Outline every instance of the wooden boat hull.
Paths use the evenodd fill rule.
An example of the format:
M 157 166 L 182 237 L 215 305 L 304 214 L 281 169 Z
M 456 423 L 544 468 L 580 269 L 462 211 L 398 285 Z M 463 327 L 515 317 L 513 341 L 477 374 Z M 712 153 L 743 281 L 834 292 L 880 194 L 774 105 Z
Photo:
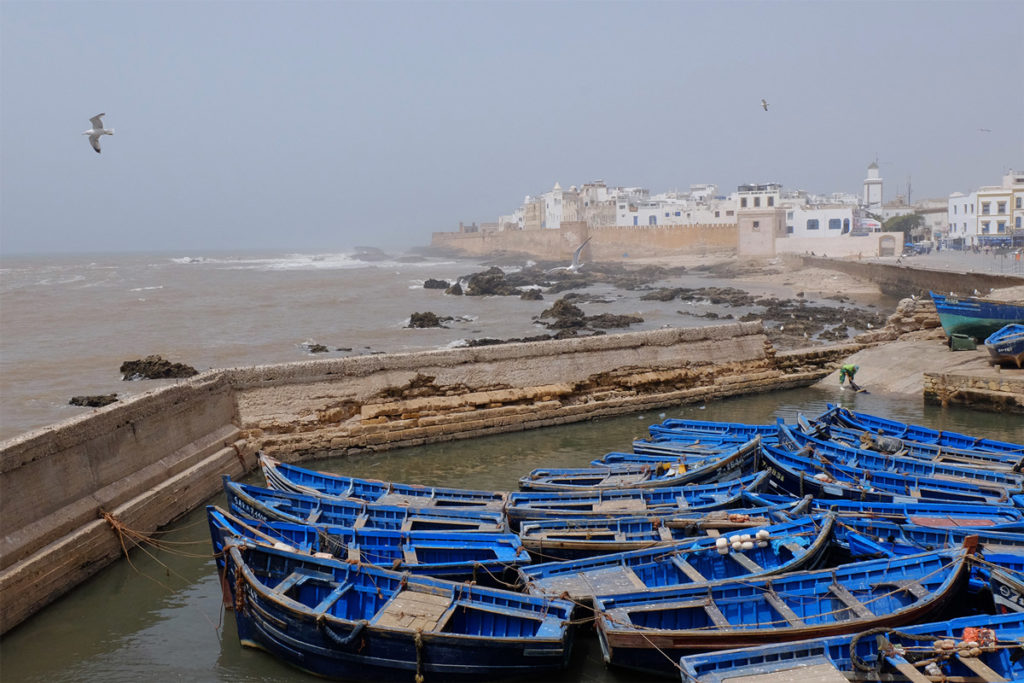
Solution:
M 488 510 L 446 510 L 439 508 L 423 509 L 362 503 L 357 501 L 333 499 L 261 488 L 238 483 L 224 476 L 224 489 L 229 508 L 236 515 L 262 521 L 278 521 L 305 524 L 317 523 L 359 529 L 364 527 L 405 531 L 432 531 L 505 533 L 508 529 L 502 513 Z
M 721 483 L 640 489 L 557 492 L 514 492 L 509 495 L 506 514 L 512 528 L 517 529 L 522 522 L 547 519 L 600 518 L 635 516 L 663 516 L 681 512 L 692 512 L 732 508 L 740 505 L 743 491 L 761 491 L 767 482 L 767 473 L 757 473 Z
M 284 463 L 261 453 L 259 462 L 269 488 L 311 495 L 329 496 L 387 505 L 406 505 L 419 508 L 440 507 L 447 509 L 480 509 L 501 510 L 505 505 L 507 494 L 503 492 L 483 491 L 427 486 L 348 477 L 308 469 Z
M 668 517 L 631 517 L 604 519 L 582 519 L 546 520 L 522 523 L 519 534 L 523 545 L 537 561 L 543 562 L 584 558 L 602 554 L 623 552 L 659 546 L 706 534 L 731 532 L 769 524 L 776 520 L 769 515 L 778 514 L 778 508 L 755 508 L 751 509 L 682 513 Z
M 876 634 L 858 634 L 695 654 L 682 657 L 679 663 L 683 683 L 723 683 L 727 681 L 768 680 L 773 676 L 781 680 L 830 682 L 834 681 L 905 680 L 884 658 L 879 656 Z M 887 640 L 913 651 L 939 638 L 962 641 L 966 629 L 993 629 L 1000 642 L 1010 644 L 1024 636 L 1024 614 L 978 615 L 901 627 L 899 632 L 923 638 L 903 637 L 895 633 L 884 634 Z M 978 660 L 1008 681 L 1024 678 L 1024 660 L 1014 661 L 1012 656 L 1014 648 L 1000 647 L 978 655 Z M 958 656 L 943 661 L 943 674 L 950 680 L 981 680 L 976 672 Z M 851 658 L 851 646 L 869 671 L 861 671 L 854 667 Z
M 346 562 L 372 565 L 395 570 L 455 580 L 468 579 L 485 583 L 496 583 L 508 571 L 514 572 L 515 567 L 531 563 L 530 557 L 515 534 L 477 533 L 450 534 L 446 532 L 369 529 L 355 529 L 325 525 L 305 525 L 286 522 L 271 522 L 242 519 L 214 506 L 207 506 L 207 514 L 212 534 L 220 533 L 243 537 L 257 543 L 284 544 L 306 554 L 324 553 Z
M 921 500 L 972 503 L 1009 503 L 1010 492 L 994 486 L 985 486 L 957 481 L 897 474 L 872 470 L 860 470 L 836 463 L 820 462 L 769 446 L 762 446 L 763 468 L 771 474 L 768 489 L 774 492 L 802 497 L 810 494 L 817 498 L 831 498 L 868 501 L 905 503 Z
M 865 450 L 814 437 L 799 430 L 780 426 L 780 446 L 794 452 L 806 450 L 818 457 L 823 457 L 830 461 L 865 470 L 891 472 L 916 477 L 938 478 L 975 483 L 982 486 L 991 485 L 1005 489 L 1012 494 L 1020 491 L 1024 474 L 936 462 L 897 454 L 884 454 L 869 450 Z
M 784 523 L 746 529 L 735 537 L 745 535 L 765 538 L 761 543 L 750 541 L 751 548 L 725 546 L 714 537 L 702 537 L 645 550 L 603 555 L 588 559 L 564 562 L 552 562 L 519 568 L 520 582 L 529 594 L 568 597 L 571 601 L 589 604 L 595 595 L 612 595 L 640 590 L 657 590 L 701 583 L 705 584 L 813 568 L 822 558 L 830 542 L 834 519 L 832 515 L 818 515 Z M 726 544 L 732 538 L 724 537 Z
M 681 656 L 699 651 L 726 649 L 812 638 L 824 638 L 875 628 L 901 626 L 924 618 L 948 604 L 966 579 L 966 549 L 850 564 L 834 569 L 795 573 L 701 587 L 594 598 L 598 635 L 607 664 L 671 675 L 673 663 Z
M 984 339 L 1006 325 L 1013 323 L 1024 324 L 1024 305 L 1020 304 L 976 297 L 963 297 L 942 295 L 930 292 L 940 319 L 941 324 L 947 335 L 961 334 L 980 340 Z
M 616 489 L 666 487 L 733 479 L 753 470 L 760 442 L 759 438 L 755 437 L 726 455 L 709 457 L 698 466 L 688 467 L 675 463 L 651 463 L 606 467 L 555 469 L 536 469 L 519 480 L 520 489 L 526 491 L 575 491 L 589 489 Z
M 939 528 L 977 528 L 1004 531 L 1024 532 L 1024 512 L 1018 508 L 1008 506 L 956 505 L 939 502 L 917 501 L 898 503 L 844 500 L 840 499 L 817 499 L 811 496 L 800 499 L 772 494 L 744 492 L 743 497 L 750 506 L 771 506 L 784 507 L 788 503 L 792 506 L 786 511 L 790 515 L 827 512 L 834 512 L 840 517 L 855 517 L 867 520 L 877 519 L 898 524 L 909 524 Z
M 1014 362 L 1019 369 L 1024 363 L 1024 324 L 1010 324 L 1000 329 L 985 339 L 984 343 L 990 354 L 993 363 L 1000 363 L 1006 361 Z
M 946 446 L 961 449 L 990 451 L 1007 454 L 1013 454 L 1024 458 L 1024 444 L 999 441 L 945 430 L 941 431 L 918 425 L 899 422 L 861 412 L 851 411 L 843 407 L 827 404 L 827 410 L 813 420 L 817 422 L 831 423 L 835 421 L 842 425 L 861 430 L 938 446 Z
M 286 663 L 325 678 L 383 681 L 412 681 L 421 675 L 427 680 L 473 680 L 556 673 L 566 667 L 571 649 L 570 603 L 400 573 L 296 554 L 230 537 L 218 553 L 228 601 L 234 608 L 239 638 L 242 645 L 262 649 Z

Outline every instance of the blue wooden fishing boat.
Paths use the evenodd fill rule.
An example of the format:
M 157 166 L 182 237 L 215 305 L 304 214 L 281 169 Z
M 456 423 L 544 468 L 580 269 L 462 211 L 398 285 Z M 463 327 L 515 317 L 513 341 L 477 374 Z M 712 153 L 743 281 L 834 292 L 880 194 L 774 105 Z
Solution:
M 829 545 L 834 515 L 816 515 L 778 524 L 749 528 L 729 536 L 701 537 L 644 550 L 602 555 L 586 559 L 538 564 L 519 568 L 520 581 L 528 593 L 536 595 L 565 596 L 575 602 L 590 603 L 594 595 L 612 595 L 643 590 L 655 590 L 781 573 L 816 567 Z
M 1006 454 L 1012 454 L 1024 458 L 1024 444 L 999 441 L 950 431 L 941 431 L 922 426 L 900 422 L 872 415 L 867 413 L 851 411 L 840 406 L 827 404 L 827 410 L 813 420 L 817 422 L 836 423 L 856 429 L 937 446 L 947 446 L 960 449 L 990 451 Z
M 908 555 L 943 549 L 961 547 L 969 536 L 976 537 L 979 550 L 985 553 L 1018 553 L 1024 555 L 1024 533 L 1017 531 L 993 530 L 989 528 L 953 527 L 939 528 L 908 524 L 902 524 L 876 519 L 865 519 L 851 516 L 838 518 L 833 536 L 835 544 L 849 552 L 852 557 L 869 556 L 889 556 Z
M 873 628 L 899 626 L 919 621 L 936 612 L 957 595 L 967 577 L 966 557 L 971 548 L 848 564 L 832 569 L 795 572 L 776 576 L 728 581 L 711 585 L 594 597 L 594 606 L 599 639 L 607 664 L 659 673 L 675 673 L 674 664 L 682 655 L 700 651 L 724 649 L 854 633 Z
M 515 534 L 481 533 L 452 533 L 431 531 L 403 531 L 365 528 L 357 530 L 344 527 L 250 520 L 235 516 L 215 506 L 207 506 L 207 515 L 211 527 L 223 527 L 233 535 L 273 545 L 284 544 L 295 551 L 309 554 L 324 553 L 341 560 L 454 580 L 471 579 L 475 581 L 501 577 L 507 569 L 530 563 L 530 557 Z
M 1001 614 L 1012 613 L 1024 613 L 1024 554 L 1016 553 L 1012 554 L 991 554 L 973 564 L 978 577 L 989 589 L 996 611 Z
M 796 429 L 792 429 L 780 424 L 779 446 L 795 452 L 804 452 L 817 459 L 823 459 L 853 468 L 878 472 L 886 472 L 916 477 L 939 478 L 995 486 L 1005 489 L 1011 494 L 1020 493 L 1024 475 L 1018 472 L 1002 471 L 936 462 L 926 459 L 859 449 L 832 441 L 820 439 Z
M 1000 363 L 1004 361 L 1013 361 L 1019 369 L 1024 363 L 1024 324 L 1010 324 L 1001 328 L 985 339 L 984 343 L 990 354 L 993 363 Z
M 667 487 L 715 481 L 723 481 L 737 477 L 754 469 L 760 440 L 756 437 L 723 455 L 701 458 L 697 464 L 689 465 L 684 461 L 651 463 L 639 463 L 610 467 L 536 469 L 519 480 L 519 489 L 537 491 L 567 491 L 602 488 L 613 489 Z
M 387 505 L 407 505 L 420 508 L 433 507 L 501 510 L 505 505 L 507 494 L 503 492 L 483 491 L 427 486 L 348 477 L 309 469 L 281 462 L 262 453 L 259 462 L 269 488 L 311 495 L 325 495 Z
M 1001 328 L 1012 323 L 1024 324 L 1024 303 L 1001 301 L 977 297 L 964 297 L 953 295 L 944 295 L 929 292 L 934 303 L 942 326 L 948 337 L 956 334 L 969 336 L 979 340 L 984 339 Z
M 568 519 L 573 518 L 641 516 L 663 516 L 685 511 L 703 511 L 736 507 L 741 504 L 743 491 L 761 491 L 769 478 L 767 473 L 759 472 L 721 483 L 695 484 L 684 486 L 641 489 L 606 489 L 560 492 L 514 492 L 509 495 L 506 511 L 506 516 L 512 529 L 518 529 L 521 522 L 546 519 Z
M 812 495 L 817 498 L 840 498 L 852 500 L 905 503 L 920 500 L 942 501 L 947 502 L 1009 504 L 1010 496 L 1006 489 L 993 484 L 973 483 L 851 467 L 840 463 L 806 457 L 766 445 L 762 449 L 762 467 L 771 474 L 767 487 L 770 492 L 794 496 Z
M 237 515 L 260 521 L 280 521 L 301 524 L 323 524 L 357 529 L 370 528 L 417 531 L 480 532 L 503 533 L 508 531 L 503 513 L 491 510 L 449 510 L 441 508 L 419 508 L 370 504 L 357 501 L 327 498 L 262 488 L 236 482 L 224 476 L 224 489 L 230 510 Z
M 233 536 L 226 530 L 214 530 L 213 545 L 223 584 L 225 603 L 234 607 L 239 639 L 243 645 L 264 650 L 283 662 L 321 677 L 363 681 L 464 680 L 473 681 L 514 676 L 550 675 L 565 668 L 571 651 L 570 602 L 420 576 L 291 552 Z
M 591 461 L 591 466 L 610 466 L 628 463 L 645 463 L 672 460 L 697 461 L 711 457 L 718 457 L 732 452 L 737 446 L 747 441 L 738 438 L 734 440 L 721 441 L 715 444 L 686 441 L 660 441 L 654 442 L 642 440 L 634 441 L 632 452 L 611 452 Z
M 706 534 L 723 533 L 761 526 L 788 519 L 778 515 L 781 508 L 768 507 L 737 510 L 719 510 L 707 512 L 681 512 L 668 517 L 640 517 L 557 519 L 521 523 L 519 535 L 524 547 L 540 562 L 577 559 L 596 555 L 637 550 L 679 541 Z
M 808 421 L 801 414 L 798 418 L 798 430 L 816 437 L 860 449 L 921 459 L 935 462 L 968 467 L 1012 472 L 1021 470 L 1021 455 L 980 450 L 962 449 L 928 444 L 881 435 L 833 424 L 813 423 Z
M 735 423 L 711 421 L 703 421 L 669 418 L 660 423 L 649 426 L 648 431 L 653 440 L 663 440 L 686 439 L 702 436 L 706 439 L 733 439 L 740 438 L 747 441 L 759 436 L 766 437 L 773 437 L 775 433 L 775 425 L 755 425 L 743 423 Z
M 842 518 L 855 517 L 868 520 L 881 520 L 903 525 L 909 524 L 939 528 L 966 527 L 1001 531 L 1024 532 L 1024 510 L 1010 506 L 954 504 L 921 500 L 909 502 L 881 502 L 818 498 L 808 495 L 801 499 L 790 496 L 747 491 L 742 494 L 748 507 L 770 507 L 784 508 L 788 505 L 787 514 L 792 515 L 827 512 L 833 512 Z
M 1024 613 L 1000 615 L 981 614 L 907 626 L 880 632 L 872 630 L 825 638 L 687 655 L 679 660 L 682 683 L 744 683 L 748 681 L 803 681 L 819 683 L 842 683 L 852 681 L 971 681 L 984 682 L 1024 680 L 1024 659 L 1015 656 L 1024 635 Z M 925 666 L 934 662 L 938 675 L 926 673 Z

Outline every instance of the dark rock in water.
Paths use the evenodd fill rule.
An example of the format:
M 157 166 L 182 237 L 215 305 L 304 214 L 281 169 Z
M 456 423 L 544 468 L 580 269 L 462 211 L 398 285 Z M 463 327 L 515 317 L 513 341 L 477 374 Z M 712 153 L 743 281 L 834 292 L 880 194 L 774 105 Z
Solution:
M 448 289 L 452 285 L 447 280 L 443 280 L 431 278 L 428 278 L 423 285 L 425 289 L 440 289 L 444 290 Z
M 543 300 L 543 296 L 539 289 L 534 289 L 530 288 L 522 291 L 520 298 L 524 300 Z
M 463 290 L 460 283 L 456 282 L 445 290 L 445 294 L 459 296 L 463 295 Z
M 187 378 L 198 374 L 197 370 L 190 366 L 179 363 L 172 363 L 157 355 L 150 355 L 141 360 L 124 361 L 120 367 L 123 381 L 145 379 Z
M 70 398 L 69 405 L 88 407 L 102 407 L 118 401 L 116 393 L 105 395 L 77 396 Z
M 520 295 L 519 286 L 507 280 L 504 271 L 495 266 L 483 272 L 474 274 L 468 277 L 465 293 L 471 296 L 498 295 Z
M 586 324 L 585 317 L 582 310 L 570 302 L 563 298 L 556 301 L 551 308 L 547 309 L 540 314 L 539 318 L 554 318 L 554 322 L 547 324 L 548 329 L 576 329 L 584 327 Z
M 388 260 L 393 260 L 391 256 L 379 249 L 374 247 L 355 247 L 355 253 L 353 254 L 353 258 L 363 261 L 370 262 L 376 262 Z
M 414 312 L 410 317 L 408 328 L 437 328 L 444 327 L 443 322 L 452 320 L 454 318 L 448 317 L 442 318 L 431 312 L 423 312 L 425 313 Z
M 351 347 L 339 347 L 335 350 L 341 352 L 350 352 L 354 349 Z
M 316 343 L 308 343 L 306 345 L 308 353 L 325 353 L 329 351 L 328 347 L 322 344 Z
M 619 315 L 607 313 L 586 317 L 586 324 L 593 328 L 623 328 L 635 323 L 640 323 L 644 322 L 643 318 L 633 315 Z

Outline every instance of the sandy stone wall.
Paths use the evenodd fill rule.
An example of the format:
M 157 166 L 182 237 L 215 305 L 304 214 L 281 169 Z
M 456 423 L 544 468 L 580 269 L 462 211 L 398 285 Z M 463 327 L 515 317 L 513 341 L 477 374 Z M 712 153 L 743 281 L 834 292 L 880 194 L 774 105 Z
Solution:
M 819 349 L 777 356 L 757 321 L 694 329 L 673 329 L 586 338 L 380 356 L 334 359 L 281 366 L 230 371 L 230 380 L 236 388 L 241 425 L 251 444 L 284 460 L 334 455 L 354 450 L 393 448 L 563 423 L 681 403 L 809 384 L 828 373 L 837 361 L 860 346 Z
M 924 373 L 924 398 L 926 402 L 943 405 L 960 405 L 990 410 L 997 412 L 1024 413 L 1024 378 L 1017 373 L 1006 373 L 1006 377 L 982 377 L 975 375 L 963 375 L 939 373 Z
M 734 252 L 737 246 L 737 230 L 735 225 L 603 227 L 586 228 L 585 224 L 569 223 L 559 229 L 551 229 L 473 233 L 441 232 L 433 233 L 431 246 L 471 256 L 484 256 L 505 253 L 523 254 L 533 258 L 546 260 L 569 259 L 575 249 L 588 234 L 592 239 L 584 254 L 584 260 L 606 261 L 619 260 L 626 255 L 630 257 L 649 257 L 680 253 Z

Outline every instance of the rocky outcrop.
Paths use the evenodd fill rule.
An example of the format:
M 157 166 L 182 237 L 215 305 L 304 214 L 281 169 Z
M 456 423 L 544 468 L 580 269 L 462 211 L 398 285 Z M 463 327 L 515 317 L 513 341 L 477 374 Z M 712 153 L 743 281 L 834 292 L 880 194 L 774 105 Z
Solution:
M 944 335 L 934 302 L 930 299 L 912 297 L 900 300 L 894 313 L 888 317 L 884 326 L 880 329 L 867 332 L 856 336 L 853 341 L 862 344 L 874 344 L 894 340 L 913 333 L 919 337 L 940 337 Z
M 118 401 L 116 392 L 111 394 L 84 396 L 75 396 L 70 399 L 69 405 L 85 407 L 102 407 Z
M 173 363 L 164 359 L 158 355 L 150 355 L 140 360 L 124 361 L 120 367 L 120 372 L 124 381 L 131 381 L 145 379 L 187 378 L 197 375 L 198 371 L 191 366 L 179 363 Z
M 448 289 L 452 285 L 447 280 L 443 280 L 431 278 L 428 278 L 424 283 L 424 289 L 439 289 L 444 290 Z

